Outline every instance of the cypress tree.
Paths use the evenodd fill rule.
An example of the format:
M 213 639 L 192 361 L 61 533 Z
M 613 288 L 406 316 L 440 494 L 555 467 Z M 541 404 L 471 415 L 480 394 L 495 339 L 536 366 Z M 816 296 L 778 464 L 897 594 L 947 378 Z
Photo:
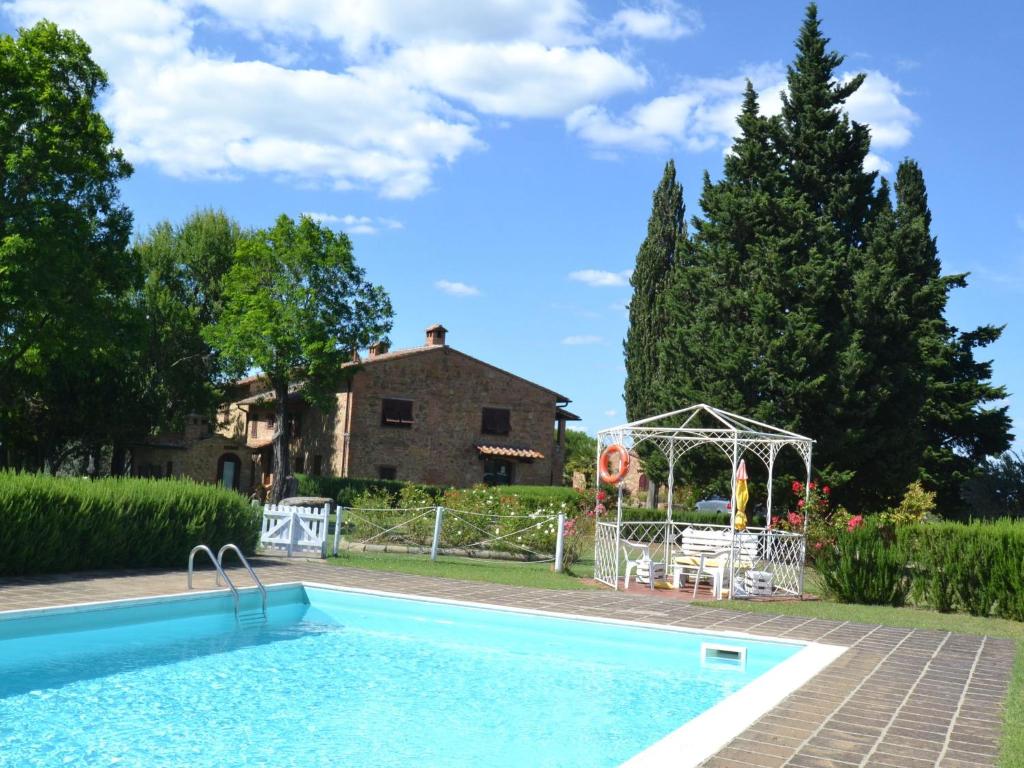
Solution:
M 659 378 L 657 345 L 664 323 L 661 304 L 661 296 L 667 277 L 685 244 L 685 212 L 682 187 L 677 181 L 674 161 L 668 160 L 662 178 L 653 194 L 651 214 L 648 223 L 647 235 L 638 252 L 630 281 L 633 291 L 629 307 L 629 327 L 624 344 L 626 376 L 624 395 L 627 419 L 631 421 L 654 415 L 658 412 L 657 383 Z M 649 504 L 656 502 L 656 483 L 664 478 L 665 466 L 656 452 L 642 451 L 645 471 L 653 481 L 650 486 Z
M 923 173 L 915 161 L 905 160 L 898 168 L 896 180 L 897 205 L 896 212 L 898 248 L 902 268 L 916 284 L 917 290 L 907 305 L 915 320 L 914 337 L 926 378 L 924 397 L 919 417 L 925 445 L 920 471 L 922 481 L 937 492 L 937 506 L 941 514 L 954 517 L 967 511 L 961 495 L 963 484 L 985 470 L 988 458 L 1007 450 L 1012 440 L 1007 406 L 993 407 L 989 404 L 1007 397 L 1006 388 L 991 384 L 991 361 L 977 361 L 975 353 L 998 339 L 1003 329 L 989 325 L 963 332 L 950 325 L 944 317 L 949 291 L 968 285 L 964 274 L 942 276 L 936 240 L 930 232 L 931 216 Z

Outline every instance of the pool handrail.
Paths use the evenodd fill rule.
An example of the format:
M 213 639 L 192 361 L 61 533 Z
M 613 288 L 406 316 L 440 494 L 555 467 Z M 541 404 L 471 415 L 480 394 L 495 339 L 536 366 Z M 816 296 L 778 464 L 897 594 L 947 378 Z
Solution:
M 224 571 L 219 561 L 210 548 L 204 544 L 199 544 L 192 549 L 189 556 L 188 569 L 188 589 L 193 589 L 192 581 L 194 566 L 194 558 L 197 552 L 204 551 L 209 557 L 217 572 L 217 585 L 220 586 L 220 578 L 223 577 L 226 584 L 230 590 L 233 599 L 235 616 L 237 621 L 239 613 L 239 595 L 237 589 L 231 580 Z
M 221 547 L 217 555 L 218 573 L 218 585 L 220 575 L 227 579 L 227 575 L 223 567 L 223 558 L 226 551 L 232 551 L 236 553 L 239 559 L 258 589 L 261 595 L 262 611 L 265 620 L 267 617 L 268 595 L 265 587 L 238 546 L 233 543 L 227 543 Z

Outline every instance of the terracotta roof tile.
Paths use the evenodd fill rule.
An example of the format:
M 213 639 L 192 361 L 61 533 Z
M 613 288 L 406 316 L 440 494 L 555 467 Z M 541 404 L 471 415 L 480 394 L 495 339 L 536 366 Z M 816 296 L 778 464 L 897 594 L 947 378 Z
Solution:
M 538 451 L 528 448 L 518 448 L 509 446 L 491 445 L 476 445 L 476 447 L 479 453 L 483 455 L 523 459 L 544 459 L 544 454 Z

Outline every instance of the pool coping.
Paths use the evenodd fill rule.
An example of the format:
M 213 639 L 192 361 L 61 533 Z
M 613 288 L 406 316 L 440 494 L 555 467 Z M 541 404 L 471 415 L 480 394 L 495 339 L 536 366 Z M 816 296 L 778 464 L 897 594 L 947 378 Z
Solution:
M 579 617 L 615 618 L 700 630 L 744 631 L 756 637 L 841 644 L 850 649 L 701 765 L 708 768 L 992 768 L 998 761 L 1005 705 L 1017 651 L 1015 640 L 835 619 L 799 617 L 731 609 L 727 601 L 714 606 L 604 590 L 547 589 L 362 568 L 313 559 L 262 556 L 251 561 L 264 583 L 303 582 L 372 589 L 409 596 L 453 598 L 495 606 L 538 608 Z M 17 610 L 179 593 L 187 581 L 185 567 L 178 569 L 133 569 L 0 578 L 0 605 Z M 197 571 L 197 587 L 214 586 L 213 570 Z

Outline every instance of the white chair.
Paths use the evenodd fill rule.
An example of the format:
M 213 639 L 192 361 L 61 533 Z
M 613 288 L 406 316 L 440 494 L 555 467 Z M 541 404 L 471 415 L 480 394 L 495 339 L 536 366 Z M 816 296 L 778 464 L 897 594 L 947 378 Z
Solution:
M 650 556 L 650 543 L 623 541 L 622 546 L 626 565 L 624 581 L 624 588 L 628 590 L 631 574 L 635 574 L 636 581 L 646 583 L 653 589 L 656 578 L 664 577 L 664 564 L 660 562 L 655 563 Z
M 703 530 L 688 527 L 683 533 L 679 554 L 672 559 L 673 577 L 673 588 L 680 588 L 682 579 L 692 576 L 694 580 L 693 595 L 695 599 L 701 577 L 711 577 L 714 599 L 721 599 L 723 584 L 731 550 L 734 558 L 734 567 L 738 570 L 752 568 L 757 549 L 757 538 L 747 533 L 737 533 L 733 550 L 733 532 L 726 530 Z

